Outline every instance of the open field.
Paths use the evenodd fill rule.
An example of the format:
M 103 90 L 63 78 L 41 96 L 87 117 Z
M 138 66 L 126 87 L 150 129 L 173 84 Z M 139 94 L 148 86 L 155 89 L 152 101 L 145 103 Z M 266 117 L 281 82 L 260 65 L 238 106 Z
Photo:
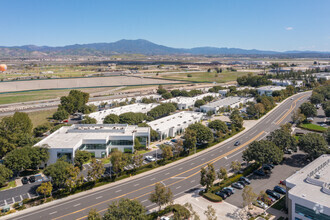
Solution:
M 235 81 L 238 77 L 243 76 L 248 74 L 248 72 L 242 72 L 224 71 L 221 73 L 217 74 L 213 72 L 205 72 L 187 73 L 159 74 L 160 78 L 170 79 L 185 80 L 201 82 L 213 82 L 222 83 L 231 81 Z M 192 75 L 189 78 L 188 75 Z
M 311 124 L 301 124 L 300 126 L 303 128 L 310 130 L 322 132 L 326 130 L 327 130 L 327 128 L 317 125 L 313 124 L 309 123 Z

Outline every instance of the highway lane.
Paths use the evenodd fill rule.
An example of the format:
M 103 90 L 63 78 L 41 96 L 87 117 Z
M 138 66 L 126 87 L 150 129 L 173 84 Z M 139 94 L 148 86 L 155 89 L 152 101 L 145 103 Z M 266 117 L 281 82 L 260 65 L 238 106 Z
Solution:
M 91 208 L 95 208 L 103 213 L 107 208 L 109 203 L 118 199 L 123 198 L 138 199 L 149 209 L 156 206 L 148 201 L 150 194 L 154 189 L 155 183 L 160 182 L 170 187 L 175 197 L 179 197 L 186 191 L 192 188 L 199 186 L 200 175 L 199 174 L 200 168 L 205 166 L 209 163 L 213 163 L 217 170 L 221 166 L 229 168 L 231 161 L 241 158 L 241 153 L 248 144 L 255 140 L 259 140 L 265 137 L 272 131 L 278 128 L 281 125 L 291 120 L 291 112 L 303 103 L 311 93 L 309 92 L 300 94 L 294 96 L 293 100 L 289 99 L 284 102 L 269 115 L 263 119 L 251 129 L 224 144 L 220 143 L 214 148 L 202 153 L 197 156 L 183 161 L 174 165 L 166 166 L 166 168 L 157 170 L 157 171 L 124 183 L 119 185 L 113 186 L 97 191 L 92 192 L 88 194 L 46 207 L 40 208 L 29 213 L 23 212 L 12 217 L 9 216 L 5 219 L 84 219 Z M 240 146 L 234 146 L 234 142 L 238 140 L 242 143 Z

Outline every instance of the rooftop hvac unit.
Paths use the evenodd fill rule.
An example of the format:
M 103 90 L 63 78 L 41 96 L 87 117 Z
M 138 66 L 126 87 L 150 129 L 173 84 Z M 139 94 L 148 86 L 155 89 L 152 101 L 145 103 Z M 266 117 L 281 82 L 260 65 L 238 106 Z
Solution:
M 316 179 L 320 179 L 321 177 L 320 173 L 317 173 L 315 176 Z

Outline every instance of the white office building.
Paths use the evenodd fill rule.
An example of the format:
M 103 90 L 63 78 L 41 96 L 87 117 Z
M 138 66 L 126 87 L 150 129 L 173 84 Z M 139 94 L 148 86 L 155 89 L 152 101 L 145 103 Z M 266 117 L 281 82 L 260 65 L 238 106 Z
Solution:
M 291 85 L 296 87 L 300 87 L 303 86 L 303 81 L 301 80 L 286 80 L 274 79 L 270 79 L 274 85 L 279 86 L 283 86 L 285 87 Z
M 320 73 L 317 73 L 313 75 L 316 76 L 317 79 L 321 79 L 330 80 L 330 72 L 324 72 Z
M 102 124 L 105 117 L 110 114 L 114 114 L 119 115 L 124 113 L 131 112 L 137 113 L 138 112 L 142 113 L 146 113 L 150 111 L 152 109 L 158 106 L 160 104 L 156 103 L 145 104 L 143 103 L 137 103 L 129 105 L 128 105 L 100 111 L 94 112 L 90 114 L 89 113 L 89 117 L 94 118 L 96 119 L 98 124 Z
M 42 146 L 44 145 L 49 147 L 50 158 L 46 164 L 48 165 L 56 162 L 60 158 L 65 155 L 67 159 L 73 161 L 76 150 L 82 150 L 90 152 L 97 158 L 107 157 L 113 148 L 126 152 L 134 152 L 134 142 L 135 138 L 138 138 L 141 144 L 148 147 L 150 142 L 150 127 L 139 127 L 134 125 L 120 124 L 76 124 L 71 126 L 64 126 L 53 133 L 36 144 L 35 146 Z
M 319 220 L 330 220 L 330 155 L 323 155 L 318 158 L 288 178 L 286 179 L 287 195 L 287 206 L 289 213 L 289 220 L 308 220 L 312 219 Z
M 221 108 L 224 107 L 239 108 L 241 104 L 245 104 L 245 103 L 250 101 L 254 101 L 254 99 L 250 97 L 228 97 L 209 103 L 200 107 L 200 110 L 205 113 L 211 111 L 215 113 Z
M 257 88 L 257 91 L 259 95 L 263 95 L 265 94 L 267 96 L 272 96 L 272 93 L 275 91 L 280 91 L 286 89 L 286 87 L 278 86 L 263 86 L 265 87 L 261 87 Z
M 202 99 L 207 96 L 210 96 L 215 97 L 219 95 L 215 93 L 206 93 L 193 97 L 177 97 L 162 101 L 162 103 L 177 103 L 178 109 L 182 110 L 184 109 L 193 108 L 196 101 Z
M 180 134 L 190 125 L 201 121 L 203 117 L 203 113 L 198 112 L 184 111 L 183 112 L 179 112 L 150 122 L 147 124 L 158 133 L 161 140 L 165 139 L 168 137 L 174 137 L 179 134 Z

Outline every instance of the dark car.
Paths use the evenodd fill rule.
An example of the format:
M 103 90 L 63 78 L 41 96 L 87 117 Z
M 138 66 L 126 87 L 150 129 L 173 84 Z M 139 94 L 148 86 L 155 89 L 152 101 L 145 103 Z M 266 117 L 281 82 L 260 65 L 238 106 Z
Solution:
M 28 182 L 28 178 L 27 177 L 23 177 L 21 180 L 23 184 L 27 184 Z
M 274 189 L 275 192 L 282 194 L 286 194 L 286 189 L 283 188 L 279 186 L 275 186 Z
M 231 186 L 238 189 L 243 189 L 244 188 L 240 183 L 236 182 L 231 185 Z
M 242 185 L 244 187 L 247 185 L 249 185 L 244 181 L 238 181 L 238 183 Z
M 234 145 L 237 146 L 239 146 L 241 144 L 240 141 L 236 141 Z
M 273 169 L 275 167 L 274 164 L 265 164 L 268 166 L 272 168 Z
M 263 165 L 263 169 L 267 171 L 271 171 L 272 169 L 273 168 L 268 165 Z
M 226 199 L 228 197 L 226 193 L 219 191 L 221 192 L 219 192 L 214 193 L 222 198 L 222 199 Z
M 280 194 L 279 194 L 272 190 L 268 189 L 266 190 L 266 194 L 267 194 L 275 198 L 276 199 L 280 199 Z
M 36 180 L 35 176 L 30 176 L 29 179 L 30 182 L 32 183 L 36 181 Z
M 233 194 L 231 190 L 227 189 L 222 189 L 221 192 L 223 192 L 228 196 L 232 195 Z
M 255 170 L 253 173 L 256 175 L 261 176 L 265 176 L 265 173 L 263 171 L 259 169 L 260 170 Z
M 281 179 L 280 184 L 285 186 L 286 184 L 285 180 L 282 180 Z
M 230 190 L 232 195 L 233 193 L 234 195 L 235 191 L 234 188 L 230 187 L 224 187 L 223 190 Z
M 249 179 L 245 177 L 241 177 L 240 176 L 239 181 L 242 181 L 248 184 L 250 184 L 251 183 Z

